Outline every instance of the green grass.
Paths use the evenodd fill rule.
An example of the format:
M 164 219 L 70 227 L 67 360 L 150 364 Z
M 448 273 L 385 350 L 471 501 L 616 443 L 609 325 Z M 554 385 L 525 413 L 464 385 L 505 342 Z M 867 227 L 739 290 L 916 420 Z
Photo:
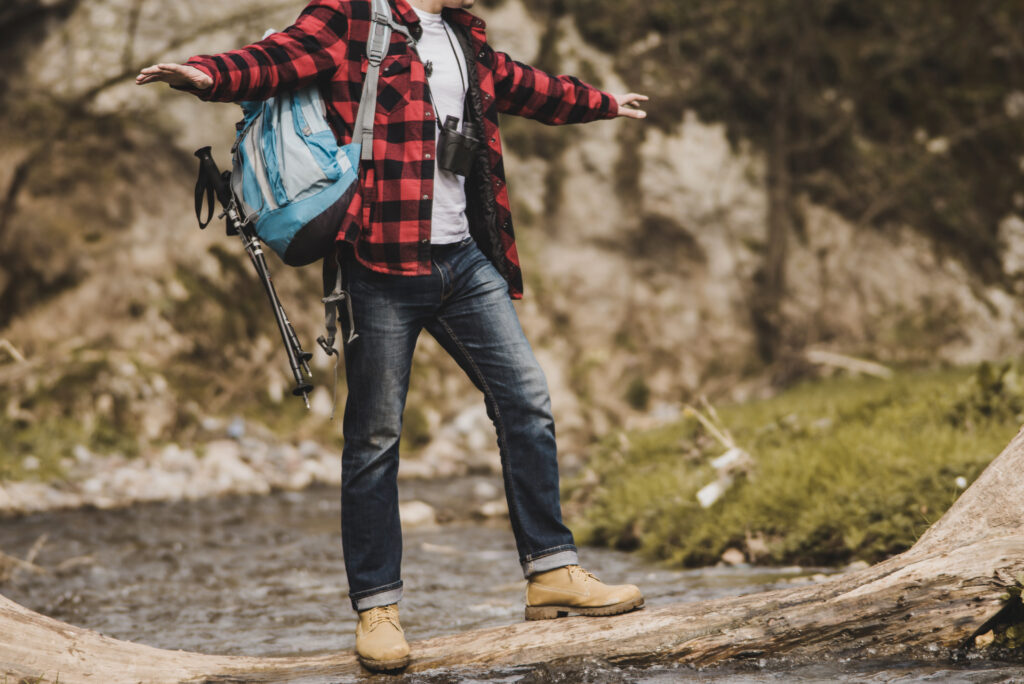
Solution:
M 692 417 L 657 430 L 623 435 L 600 446 L 588 469 L 565 486 L 573 527 L 580 542 L 642 551 L 649 556 L 687 567 L 715 563 L 728 547 L 742 548 L 755 563 L 835 564 L 860 559 L 873 562 L 905 549 L 952 504 L 961 491 L 955 481 L 960 476 L 971 482 L 1013 437 L 1024 418 L 1024 392 L 1016 366 L 1009 365 L 896 374 L 892 380 L 846 378 L 813 382 L 792 388 L 772 399 L 720 408 L 721 421 L 755 461 L 755 467 L 706 510 L 695 499 L 696 492 L 715 478 L 708 461 L 725 450 Z
M 72 456 L 73 448 L 78 444 L 98 453 L 119 453 L 133 457 L 139 449 L 134 434 L 137 429 L 136 420 L 128 409 L 127 398 L 108 393 L 109 387 L 119 381 L 117 373 L 109 360 L 82 358 L 74 352 L 62 368 L 38 374 L 30 380 L 35 387 L 8 405 L 18 410 L 0 413 L 0 481 L 30 479 L 45 481 L 60 478 L 63 474 L 62 460 Z M 111 400 L 107 411 L 99 411 L 94 408 L 98 395 L 109 394 Z M 25 468 L 27 457 L 35 458 L 35 468 Z

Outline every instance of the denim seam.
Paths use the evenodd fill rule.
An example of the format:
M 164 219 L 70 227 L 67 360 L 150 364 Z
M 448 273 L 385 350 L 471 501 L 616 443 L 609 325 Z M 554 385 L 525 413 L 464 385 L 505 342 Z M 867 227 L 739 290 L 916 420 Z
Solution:
M 535 554 L 528 554 L 524 559 L 525 562 L 531 562 L 550 555 L 564 551 L 572 550 L 578 552 L 578 548 L 573 544 L 566 544 L 551 548 Z
M 441 259 L 435 259 L 433 262 L 437 268 L 440 281 L 439 296 L 438 304 L 442 304 L 446 298 L 445 291 L 447 286 L 446 283 L 450 278 L 446 278 L 444 266 Z
M 402 580 L 386 585 L 358 592 L 350 592 L 349 596 L 351 599 L 356 600 L 369 597 L 370 596 L 399 588 L 403 586 Z
M 502 464 L 505 483 L 508 488 L 514 490 L 513 480 L 506 471 L 510 466 L 510 454 L 506 439 L 505 428 L 497 402 L 483 374 L 474 360 L 453 330 L 443 317 L 439 316 L 438 320 L 448 334 L 469 363 L 482 387 L 486 398 L 490 400 L 494 408 L 495 421 L 498 425 L 499 450 L 503 453 Z M 513 495 L 509 504 L 510 512 L 518 521 L 522 520 L 519 510 L 517 497 Z M 519 522 L 519 528 L 523 527 Z
M 521 562 L 524 578 L 529 579 L 536 574 L 579 563 L 578 552 L 575 548 L 568 548 L 554 553 L 534 558 L 533 560 L 525 561 Z

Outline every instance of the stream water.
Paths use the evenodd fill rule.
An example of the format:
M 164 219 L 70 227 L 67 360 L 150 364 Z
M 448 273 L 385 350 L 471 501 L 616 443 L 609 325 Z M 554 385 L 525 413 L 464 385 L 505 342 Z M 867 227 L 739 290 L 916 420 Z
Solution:
M 111 511 L 86 510 L 42 514 L 0 522 L 0 550 L 22 558 L 45 536 L 34 561 L 48 573 L 17 572 L 0 590 L 7 597 L 41 613 L 112 636 L 164 648 L 226 654 L 287 655 L 319 653 L 353 648 L 354 617 L 348 604 L 340 543 L 340 507 L 334 487 L 294 493 L 141 506 Z M 522 621 L 524 587 L 508 522 L 480 522 L 470 518 L 473 490 L 482 478 L 450 481 L 402 483 L 403 497 L 432 503 L 445 525 L 405 531 L 403 571 L 406 590 L 402 606 L 403 625 L 412 640 Z M 794 666 L 776 663 L 700 671 L 687 668 L 621 669 L 594 659 L 474 674 L 450 671 L 386 679 L 424 682 L 675 681 L 902 681 L 1024 682 L 1024 668 L 1010 664 L 828 663 Z M 685 570 L 663 568 L 626 553 L 588 548 L 581 552 L 581 561 L 605 581 L 639 583 L 650 606 L 759 591 L 808 581 L 829 570 L 809 568 L 713 568 Z

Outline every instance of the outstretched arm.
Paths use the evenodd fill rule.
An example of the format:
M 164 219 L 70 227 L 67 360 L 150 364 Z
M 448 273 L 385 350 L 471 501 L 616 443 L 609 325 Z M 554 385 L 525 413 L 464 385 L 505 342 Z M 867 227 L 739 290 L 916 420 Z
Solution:
M 637 103 L 648 100 L 646 96 L 634 93 L 618 96 L 609 94 L 585 83 L 573 76 L 554 76 L 534 67 L 515 61 L 507 54 L 493 51 L 491 55 L 498 111 L 534 119 L 550 125 L 580 123 L 619 116 L 640 119 L 646 117 L 646 113 L 637 108 Z
M 341 8 L 342 0 L 318 0 L 308 5 L 293 25 L 281 32 L 272 34 L 263 40 L 240 49 L 216 55 L 202 55 L 191 58 L 185 65 L 169 63 L 150 66 L 142 70 L 135 81 L 140 85 L 153 82 L 165 82 L 175 87 L 191 90 L 205 100 L 232 101 L 266 99 L 285 89 L 296 88 L 312 83 L 319 75 L 333 71 L 345 60 L 348 22 Z

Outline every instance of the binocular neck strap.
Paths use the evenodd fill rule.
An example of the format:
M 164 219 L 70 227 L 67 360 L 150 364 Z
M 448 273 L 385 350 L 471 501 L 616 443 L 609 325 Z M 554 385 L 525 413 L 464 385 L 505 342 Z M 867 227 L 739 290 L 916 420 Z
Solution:
M 448 23 L 442 19 L 442 26 L 452 51 L 459 73 L 464 94 L 464 102 L 462 124 L 469 120 L 469 88 L 468 75 L 463 70 L 462 65 L 466 55 L 459 49 L 463 45 L 457 38 L 453 41 Z M 435 122 L 439 130 L 443 129 L 440 111 L 433 97 L 432 89 L 429 82 L 433 71 L 433 64 L 427 63 L 427 91 L 435 113 Z M 471 68 L 467 59 L 466 68 Z M 457 42 L 460 47 L 455 47 Z

